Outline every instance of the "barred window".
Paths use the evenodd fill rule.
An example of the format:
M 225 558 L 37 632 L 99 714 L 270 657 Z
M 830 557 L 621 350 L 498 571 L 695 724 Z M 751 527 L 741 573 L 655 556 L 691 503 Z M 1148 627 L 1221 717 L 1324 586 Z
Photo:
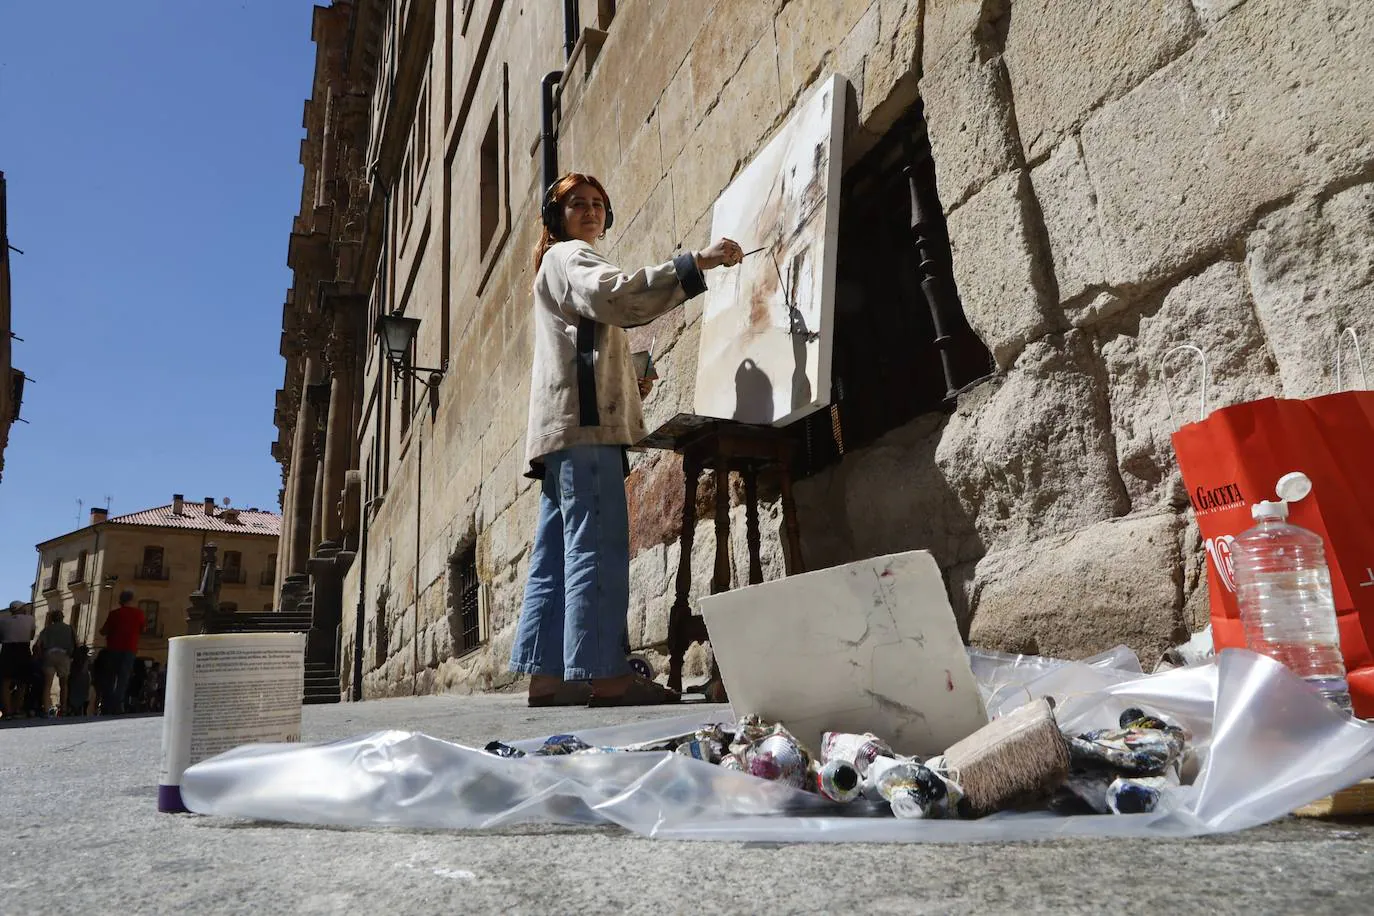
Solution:
M 450 594 L 452 611 L 450 615 L 456 654 L 461 655 L 474 651 L 483 644 L 481 609 L 481 583 L 478 576 L 475 544 L 462 551 L 451 560 L 450 574 L 451 578 Z
M 803 478 L 840 461 L 846 452 L 865 446 L 920 415 L 953 410 L 952 394 L 990 376 L 995 371 L 991 353 L 968 324 L 953 275 L 952 255 L 921 103 L 917 102 L 860 161 L 846 171 L 841 190 L 832 355 L 832 396 L 830 410 L 817 412 L 792 425 L 801 445 L 796 475 Z

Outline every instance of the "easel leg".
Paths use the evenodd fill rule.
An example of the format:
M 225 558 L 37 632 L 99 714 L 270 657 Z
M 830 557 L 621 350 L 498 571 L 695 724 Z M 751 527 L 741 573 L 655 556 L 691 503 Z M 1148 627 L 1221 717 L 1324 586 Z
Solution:
M 749 584 L 753 585 L 762 583 L 763 577 L 761 566 L 761 542 L 758 507 L 757 466 L 750 462 L 742 472 L 745 490 L 746 506 L 746 531 L 749 560 Z
M 780 473 L 780 484 L 786 546 L 789 563 L 788 575 L 800 574 L 806 571 L 800 545 L 800 538 L 795 505 L 792 492 L 792 481 L 790 471 L 790 461 L 785 459 L 781 462 Z
M 729 467 L 723 459 L 715 467 L 715 482 L 716 486 L 714 507 L 715 537 L 716 537 L 714 570 L 711 593 L 716 594 L 729 590 L 731 581 L 729 557 Z
M 669 666 L 668 687 L 681 693 L 683 661 L 688 644 L 688 625 L 691 615 L 689 596 L 691 579 L 691 560 L 696 520 L 696 497 L 700 467 L 694 460 L 684 456 L 683 461 L 684 485 L 684 502 L 682 516 L 681 547 L 679 565 L 677 572 L 675 601 L 671 609 L 668 628 Z

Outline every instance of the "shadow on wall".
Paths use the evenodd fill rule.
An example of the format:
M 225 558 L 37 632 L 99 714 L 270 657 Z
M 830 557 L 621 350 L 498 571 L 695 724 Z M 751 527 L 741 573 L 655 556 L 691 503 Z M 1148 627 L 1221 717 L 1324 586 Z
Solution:
M 829 567 L 875 556 L 920 549 L 930 550 L 944 574 L 963 636 L 967 637 L 970 619 L 967 595 L 972 584 L 974 567 L 987 551 L 974 525 L 936 463 L 936 452 L 950 418 L 941 413 L 917 418 L 858 451 L 847 454 L 841 462 L 795 484 L 795 491 L 803 554 L 808 570 Z
M 736 408 L 733 418 L 737 419 L 770 415 L 773 409 L 773 386 L 767 374 L 751 359 L 746 358 L 740 364 L 735 374 Z

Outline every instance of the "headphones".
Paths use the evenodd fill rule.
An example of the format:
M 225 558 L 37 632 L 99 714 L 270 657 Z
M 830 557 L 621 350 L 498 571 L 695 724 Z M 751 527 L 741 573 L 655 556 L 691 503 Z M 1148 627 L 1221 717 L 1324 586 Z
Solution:
M 541 216 L 544 227 L 557 239 L 561 241 L 567 240 L 563 219 L 562 205 L 555 195 L 555 190 L 559 182 L 554 182 L 549 188 L 544 197 L 541 209 Z M 605 220 L 603 230 L 608 231 L 612 228 L 614 221 L 614 212 L 608 199 L 603 193 L 603 199 L 605 203 Z

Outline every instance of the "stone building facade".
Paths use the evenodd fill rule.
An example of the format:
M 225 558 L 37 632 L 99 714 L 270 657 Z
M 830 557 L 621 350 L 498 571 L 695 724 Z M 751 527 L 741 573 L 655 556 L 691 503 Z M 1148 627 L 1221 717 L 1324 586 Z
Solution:
M 836 308 L 835 407 L 793 429 L 800 447 L 795 490 L 804 561 L 810 569 L 912 548 L 932 550 L 970 641 L 991 647 L 1074 656 L 1126 642 L 1149 658 L 1206 619 L 1203 557 L 1170 447 L 1170 430 L 1197 407 L 1198 375 L 1181 358 L 1166 365 L 1179 415 L 1168 409 L 1165 356 L 1176 344 L 1197 343 L 1210 359 L 1209 407 L 1265 395 L 1306 396 L 1333 390 L 1332 363 L 1341 329 L 1374 330 L 1374 65 L 1367 56 L 1374 25 L 1356 0 L 1144 0 L 1134 3 L 1052 0 L 339 0 L 316 12 L 317 69 L 301 153 L 306 178 L 289 254 L 296 281 L 284 309 L 282 351 L 288 365 L 276 412 L 284 477 L 283 604 L 313 603 L 317 620 L 339 625 L 342 681 L 355 696 L 503 687 L 539 496 L 522 472 L 530 354 L 531 268 L 545 151 L 607 183 L 617 215 L 607 252 L 632 267 L 709 243 L 712 202 L 818 79 L 839 72 L 849 84 Z M 673 454 L 637 454 L 629 483 L 632 515 L 632 639 L 637 648 L 663 645 L 678 555 L 682 473 Z M 662 380 L 645 404 L 650 428 L 691 407 L 701 313 L 692 303 L 632 335 L 637 347 L 653 346 Z M 410 360 L 439 374 L 390 372 L 372 327 L 392 312 L 420 320 Z M 921 292 L 923 282 L 943 283 L 957 326 L 947 375 Z M 775 490 L 764 483 L 764 576 L 786 575 Z M 708 591 L 714 527 L 697 530 L 692 594 Z M 742 523 L 730 528 L 735 582 L 747 567 Z M 540 144 L 547 91 L 554 146 Z
M 12 367 L 12 345 L 10 247 L 7 217 L 7 191 L 4 173 L 0 171 L 0 479 L 3 479 L 4 463 L 4 453 L 8 444 L 11 425 L 19 419 L 25 378 L 24 373 Z
M 176 495 L 170 504 L 110 518 L 105 508 L 90 509 L 89 525 L 36 545 L 38 564 L 33 593 L 34 614 L 41 628 L 49 611 L 59 610 L 75 631 L 78 642 L 96 648 L 105 644 L 98 632 L 110 610 L 118 606 L 118 594 L 127 589 L 135 593 L 135 603 L 145 611 L 146 625 L 139 644 L 139 655 L 165 662 L 168 639 L 186 634 L 191 595 L 200 587 L 203 551 L 208 543 L 217 547 L 217 563 L 221 569 L 220 609 L 227 612 L 259 612 L 273 609 L 278 546 L 281 531 L 280 516 L 264 509 L 217 506 L 211 497 L 198 504 Z

